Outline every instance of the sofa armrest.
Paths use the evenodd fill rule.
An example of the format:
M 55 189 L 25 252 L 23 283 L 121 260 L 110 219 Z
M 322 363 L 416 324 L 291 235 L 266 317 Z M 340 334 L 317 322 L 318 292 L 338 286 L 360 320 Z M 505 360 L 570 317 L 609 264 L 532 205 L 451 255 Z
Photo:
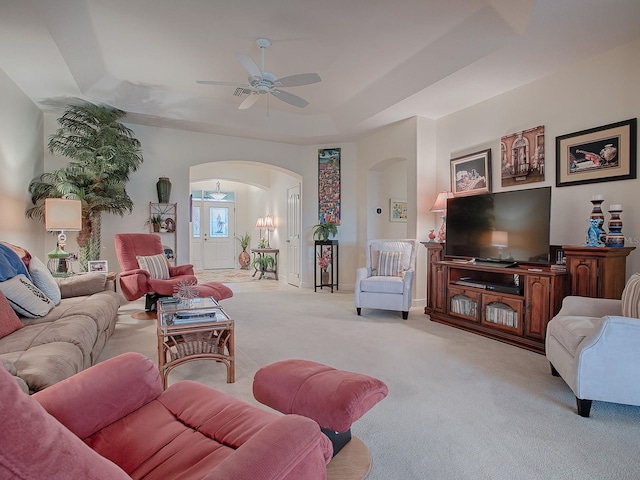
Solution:
M 80 438 L 84 439 L 110 424 L 132 412 L 159 396 L 163 390 L 159 373 L 153 362 L 143 355 L 131 352 L 107 360 L 34 394 L 33 397 L 54 417 Z
M 225 478 L 273 480 L 285 478 L 302 461 L 306 462 L 305 468 L 299 477 L 307 480 L 326 479 L 326 464 L 331 457 L 331 448 L 323 448 L 323 435 L 318 424 L 313 420 L 297 415 L 284 415 L 266 426 L 237 449 L 203 479 L 210 480 Z M 311 461 L 308 457 L 316 455 L 315 461 Z
M 194 275 L 194 270 L 193 265 L 189 264 L 184 264 L 186 265 L 173 266 L 169 265 L 169 272 L 171 277 L 185 275 Z
M 607 315 L 622 315 L 622 305 L 621 300 L 595 298 L 576 296 L 568 296 L 563 299 L 561 310 L 555 316 L 577 316 L 600 317 Z
M 367 267 L 361 267 L 356 270 L 356 285 L 361 281 L 370 276 L 371 276 L 371 273 Z
M 105 290 L 107 280 L 107 276 L 101 273 L 84 273 L 65 277 L 54 277 L 60 289 L 61 294 L 61 298 L 66 298 L 91 295 Z

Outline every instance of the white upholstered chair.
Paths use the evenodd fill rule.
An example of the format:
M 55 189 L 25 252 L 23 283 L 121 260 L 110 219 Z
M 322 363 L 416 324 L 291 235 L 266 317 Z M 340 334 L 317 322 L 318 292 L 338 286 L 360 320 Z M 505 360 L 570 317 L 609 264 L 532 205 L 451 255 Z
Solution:
M 546 338 L 546 356 L 550 363 L 553 376 L 561 376 L 576 396 L 578 415 L 589 417 L 592 400 L 640 406 L 640 274 L 636 273 L 629 278 L 622 294 L 622 300 L 569 296 L 564 299 L 561 310 L 548 324 Z
M 412 300 L 412 290 L 415 274 L 415 267 L 418 241 L 414 239 L 378 239 L 367 241 L 366 250 L 366 267 L 359 268 L 356 273 L 355 296 L 355 303 L 357 314 L 361 315 L 361 309 L 366 308 L 401 311 L 403 319 L 407 319 Z

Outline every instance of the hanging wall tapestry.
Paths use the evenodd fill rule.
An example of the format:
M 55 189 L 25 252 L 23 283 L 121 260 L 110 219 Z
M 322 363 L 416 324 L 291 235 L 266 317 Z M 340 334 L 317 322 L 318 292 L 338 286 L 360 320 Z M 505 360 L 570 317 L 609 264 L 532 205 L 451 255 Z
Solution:
M 318 149 L 318 209 L 319 223 L 332 222 L 340 225 L 340 196 L 341 192 L 340 165 L 340 148 L 335 148 L 331 149 Z
M 539 126 L 534 128 L 523 131 L 507 136 L 501 138 L 501 173 L 502 187 L 525 184 L 544 181 L 545 152 L 544 145 L 544 126 Z

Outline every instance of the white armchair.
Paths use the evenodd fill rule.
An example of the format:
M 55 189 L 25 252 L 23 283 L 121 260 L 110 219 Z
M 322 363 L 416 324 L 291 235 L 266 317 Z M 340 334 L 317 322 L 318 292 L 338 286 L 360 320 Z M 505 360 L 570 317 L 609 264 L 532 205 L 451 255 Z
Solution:
M 415 274 L 415 267 L 418 241 L 414 239 L 379 239 L 367 241 L 366 250 L 366 267 L 359 268 L 356 273 L 355 296 L 355 303 L 357 314 L 361 316 L 361 308 L 367 308 L 402 311 L 402 319 L 407 319 L 412 300 L 412 290 Z
M 601 299 L 571 296 L 564 298 L 561 310 L 547 325 L 546 346 L 546 356 L 550 363 L 552 375 L 561 377 L 576 395 L 578 415 L 589 417 L 592 400 L 640 406 L 640 321 L 638 313 L 640 298 L 640 274 L 636 273 L 628 280 L 622 295 L 622 300 Z

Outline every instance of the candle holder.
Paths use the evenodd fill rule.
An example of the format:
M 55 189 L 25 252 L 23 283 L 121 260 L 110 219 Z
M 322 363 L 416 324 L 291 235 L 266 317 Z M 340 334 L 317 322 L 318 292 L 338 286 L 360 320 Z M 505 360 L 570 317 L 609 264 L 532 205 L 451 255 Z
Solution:
M 606 236 L 605 246 L 610 247 L 624 247 L 625 239 L 622 233 L 623 222 L 620 218 L 620 214 L 622 213 L 622 209 L 620 205 L 611 205 L 609 212 L 611 217 L 608 224 L 609 232 Z
M 589 218 L 598 220 L 597 228 L 599 233 L 599 238 L 600 242 L 605 243 L 606 239 L 607 232 L 603 229 L 604 221 L 604 215 L 602 211 L 601 206 L 604 200 L 601 195 L 594 195 L 591 200 L 593 207 Z

